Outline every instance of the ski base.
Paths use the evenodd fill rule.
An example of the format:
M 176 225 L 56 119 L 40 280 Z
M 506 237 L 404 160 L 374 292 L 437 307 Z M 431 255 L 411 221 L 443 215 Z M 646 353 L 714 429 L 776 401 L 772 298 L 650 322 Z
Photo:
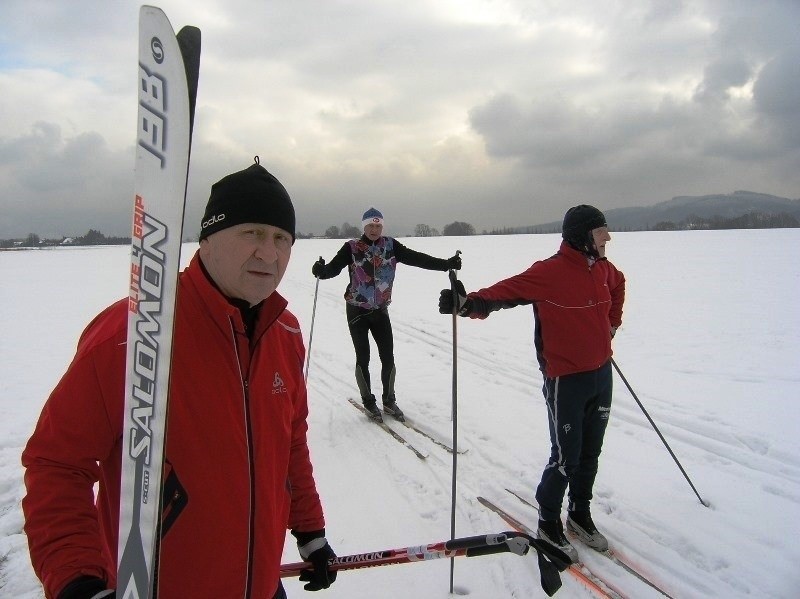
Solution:
M 403 437 L 384 422 L 380 422 L 373 419 L 366 410 L 363 405 L 351 398 L 348 398 L 349 403 L 359 410 L 373 422 L 404 446 L 411 451 L 419 458 L 423 460 L 427 459 L 428 455 L 423 453 L 412 445 Z

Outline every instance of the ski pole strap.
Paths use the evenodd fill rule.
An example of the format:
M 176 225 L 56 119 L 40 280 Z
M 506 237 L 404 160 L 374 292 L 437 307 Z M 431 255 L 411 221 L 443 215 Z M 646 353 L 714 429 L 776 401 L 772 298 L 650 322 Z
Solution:
M 449 279 L 451 284 L 451 289 L 454 293 L 455 291 L 455 286 L 457 279 L 457 275 L 455 270 L 451 269 L 448 272 Z

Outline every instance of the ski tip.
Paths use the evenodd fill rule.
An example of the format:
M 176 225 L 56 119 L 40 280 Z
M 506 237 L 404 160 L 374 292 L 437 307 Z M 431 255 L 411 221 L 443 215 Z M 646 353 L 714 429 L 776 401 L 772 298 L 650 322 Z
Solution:
M 188 25 L 181 28 L 176 35 L 177 38 L 182 41 L 190 41 L 199 46 L 202 37 L 201 30 L 195 26 Z

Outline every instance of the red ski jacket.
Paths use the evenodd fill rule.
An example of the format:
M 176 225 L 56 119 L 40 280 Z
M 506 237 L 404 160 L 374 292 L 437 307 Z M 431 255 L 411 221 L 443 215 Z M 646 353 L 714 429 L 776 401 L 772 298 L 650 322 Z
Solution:
M 324 521 L 306 442 L 308 405 L 302 370 L 305 351 L 298 323 L 277 291 L 263 302 L 251 341 L 247 338 L 239 309 L 230 304 L 206 277 L 196 254 L 188 268 L 180 275 L 165 459 L 159 586 L 159 599 L 195 597 L 271 599 L 279 584 L 279 568 L 287 528 L 305 532 L 323 529 Z M 112 589 L 116 584 L 121 452 L 128 312 L 127 298 L 108 307 L 84 330 L 72 363 L 46 403 L 35 430 L 22 455 L 27 493 L 22 503 L 32 563 L 49 599 L 56 596 L 67 583 L 83 574 L 105 578 Z M 100 481 L 95 502 L 92 487 Z
M 621 271 L 605 258 L 597 260 L 590 267 L 586 255 L 562 242 L 559 252 L 547 259 L 536 262 L 524 272 L 468 295 L 473 301 L 472 318 L 486 318 L 491 311 L 520 305 L 533 304 L 536 325 L 535 342 L 540 369 L 550 378 L 598 369 L 612 357 L 610 328 L 620 326 L 625 292 L 625 278 Z

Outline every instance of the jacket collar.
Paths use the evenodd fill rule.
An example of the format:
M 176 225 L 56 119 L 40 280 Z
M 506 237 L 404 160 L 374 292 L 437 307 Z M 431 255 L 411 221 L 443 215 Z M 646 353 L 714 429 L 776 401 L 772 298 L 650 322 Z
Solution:
M 591 266 L 600 261 L 606 260 L 606 257 L 594 259 L 590 262 L 589 257 L 586 253 L 577 250 L 568 244 L 566 241 L 562 240 L 558 253 L 566 258 L 570 262 L 582 267 L 587 266 Z
M 205 272 L 198 250 L 184 273 L 191 283 L 212 319 L 226 330 L 230 327 L 229 322 L 232 317 L 236 326 L 244 330 L 244 325 L 240 310 L 220 291 Z M 267 298 L 261 302 L 256 322 L 256 329 L 252 338 L 256 339 L 280 316 L 289 304 L 276 290 Z

